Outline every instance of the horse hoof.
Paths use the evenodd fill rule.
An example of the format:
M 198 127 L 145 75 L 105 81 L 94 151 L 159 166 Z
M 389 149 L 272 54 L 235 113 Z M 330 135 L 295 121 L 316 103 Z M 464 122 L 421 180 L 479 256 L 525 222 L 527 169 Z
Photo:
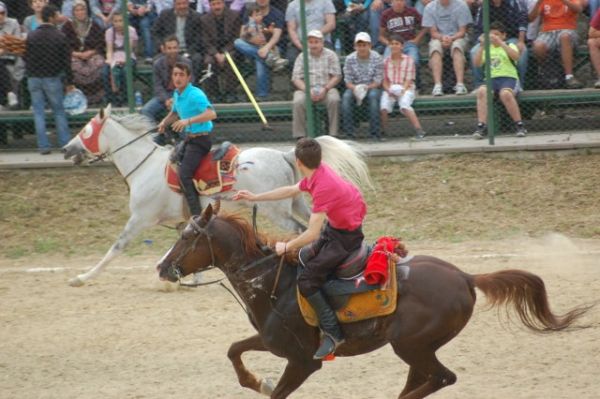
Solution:
M 69 285 L 73 287 L 80 287 L 84 285 L 84 282 L 78 277 L 76 277 L 69 280 Z
M 269 379 L 263 379 L 261 380 L 260 389 L 260 393 L 265 395 L 270 397 L 274 390 L 274 386 L 273 382 Z

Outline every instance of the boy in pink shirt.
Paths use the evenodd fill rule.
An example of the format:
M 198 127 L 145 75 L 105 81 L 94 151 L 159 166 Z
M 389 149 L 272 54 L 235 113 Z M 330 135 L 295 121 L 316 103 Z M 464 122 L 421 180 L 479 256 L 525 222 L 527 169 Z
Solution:
M 312 196 L 313 202 L 312 212 L 307 230 L 290 242 L 276 242 L 276 251 L 278 255 L 301 248 L 315 241 L 312 247 L 317 253 L 313 258 L 307 261 L 298 278 L 298 287 L 301 294 L 306 298 L 316 311 L 324 338 L 314 356 L 315 359 L 321 359 L 334 352 L 337 347 L 345 341 L 335 313 L 321 290 L 328 277 L 333 274 L 338 265 L 354 251 L 360 247 L 364 238 L 362 231 L 362 223 L 366 213 L 366 205 L 359 189 L 341 177 L 327 165 L 321 161 L 321 147 L 315 139 L 303 138 L 297 141 L 295 151 L 297 167 L 304 177 L 300 182 L 292 186 L 281 187 L 265 193 L 255 194 L 241 189 L 232 199 L 237 200 L 260 201 L 285 199 L 307 192 Z M 327 219 L 327 224 L 322 228 Z

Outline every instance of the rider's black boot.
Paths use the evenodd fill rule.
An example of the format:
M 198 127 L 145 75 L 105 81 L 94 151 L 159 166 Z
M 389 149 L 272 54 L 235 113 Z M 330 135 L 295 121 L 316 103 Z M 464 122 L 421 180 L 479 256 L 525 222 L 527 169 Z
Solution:
M 201 214 L 202 210 L 199 197 L 197 191 L 191 187 L 183 187 L 183 193 L 186 199 L 190 212 L 192 216 L 197 216 Z
M 333 354 L 338 346 L 344 342 L 344 338 L 336 315 L 324 296 L 321 291 L 319 291 L 306 298 L 315 310 L 320 323 L 320 327 L 324 334 L 323 339 L 320 346 L 312 358 L 316 359 L 322 359 L 328 355 Z

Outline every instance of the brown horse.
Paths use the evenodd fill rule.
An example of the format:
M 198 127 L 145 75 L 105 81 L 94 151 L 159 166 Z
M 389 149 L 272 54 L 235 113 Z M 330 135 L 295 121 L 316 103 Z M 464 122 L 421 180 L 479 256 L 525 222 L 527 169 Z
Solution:
M 277 278 L 279 259 L 272 253 L 264 253 L 256 243 L 260 241 L 250 225 L 240 217 L 218 215 L 209 204 L 201 216 L 191 220 L 174 246 L 163 258 L 157 267 L 160 278 L 174 282 L 185 275 L 214 266 L 222 270 L 246 306 L 249 317 L 258 334 L 232 344 L 228 353 L 241 385 L 275 398 L 285 398 L 295 390 L 313 373 L 321 368 L 322 362 L 311 358 L 319 343 L 319 330 L 306 324 L 299 310 L 296 295 L 296 268 L 293 262 L 286 262 Z M 397 355 L 410 366 L 407 380 L 399 398 L 406 399 L 423 398 L 440 389 L 456 382 L 457 376 L 438 361 L 435 352 L 459 333 L 471 317 L 476 298 L 475 288 L 479 288 L 495 306 L 512 304 L 522 323 L 531 330 L 539 332 L 559 331 L 571 326 L 589 307 L 578 307 L 559 317 L 551 312 L 543 280 L 535 275 L 521 270 L 505 270 L 487 274 L 469 275 L 448 262 L 429 256 L 415 256 L 410 262 L 410 275 L 399 287 L 397 309 L 391 315 L 341 325 L 347 341 L 337 349 L 336 356 L 352 356 L 367 353 L 390 343 Z M 248 350 L 268 351 L 288 361 L 285 371 L 274 388 L 247 370 L 240 356 Z M 273 297 L 271 292 L 277 280 L 277 288 Z

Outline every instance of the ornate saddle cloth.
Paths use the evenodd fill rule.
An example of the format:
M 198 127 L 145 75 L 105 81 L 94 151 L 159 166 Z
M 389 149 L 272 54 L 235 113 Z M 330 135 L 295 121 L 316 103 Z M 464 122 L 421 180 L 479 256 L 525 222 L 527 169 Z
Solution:
M 195 172 L 193 180 L 200 195 L 207 196 L 230 190 L 236 181 L 236 172 L 237 158 L 240 152 L 239 148 L 228 142 L 224 142 L 221 146 L 211 151 L 207 156 L 202 159 Z M 178 173 L 178 168 L 176 164 L 169 162 L 166 167 L 165 173 L 168 185 L 174 191 L 180 193 L 181 191 Z

